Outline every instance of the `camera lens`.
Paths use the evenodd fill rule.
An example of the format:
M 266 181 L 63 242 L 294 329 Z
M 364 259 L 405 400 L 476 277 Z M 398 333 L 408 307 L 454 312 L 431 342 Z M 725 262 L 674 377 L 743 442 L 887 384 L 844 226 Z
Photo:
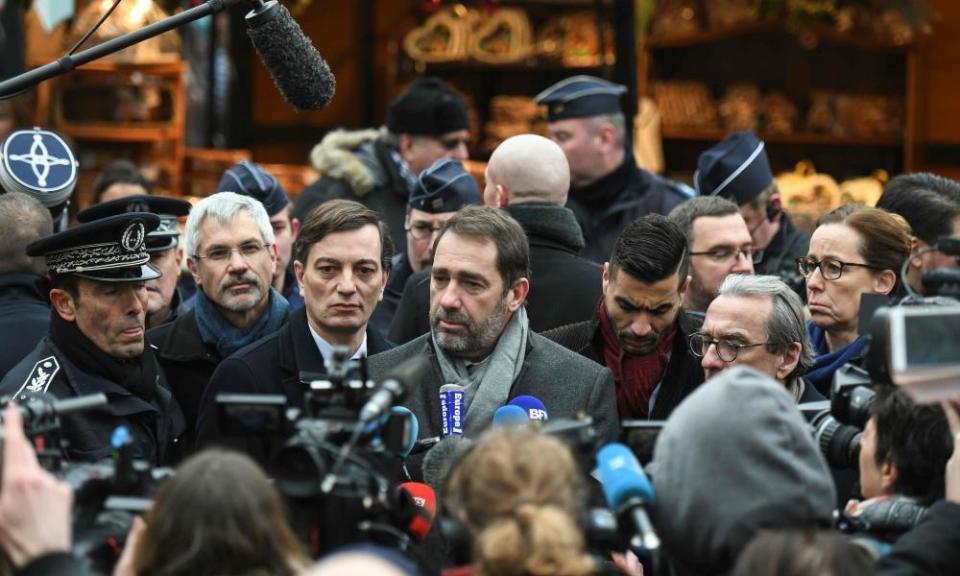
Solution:
M 829 411 L 823 411 L 812 419 L 811 424 L 814 430 L 814 436 L 820 447 L 821 451 L 830 465 L 835 468 L 852 468 L 858 465 L 860 446 L 860 439 L 863 432 L 858 428 L 840 423 Z

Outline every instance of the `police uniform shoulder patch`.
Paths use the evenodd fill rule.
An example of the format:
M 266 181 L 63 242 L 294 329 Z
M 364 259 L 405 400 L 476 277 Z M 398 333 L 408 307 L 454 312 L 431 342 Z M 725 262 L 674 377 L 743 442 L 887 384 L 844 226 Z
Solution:
M 53 379 L 60 369 L 60 365 L 56 357 L 51 355 L 38 361 L 34 366 L 21 387 L 14 396 L 14 400 L 18 400 L 30 394 L 45 393 L 49 387 Z

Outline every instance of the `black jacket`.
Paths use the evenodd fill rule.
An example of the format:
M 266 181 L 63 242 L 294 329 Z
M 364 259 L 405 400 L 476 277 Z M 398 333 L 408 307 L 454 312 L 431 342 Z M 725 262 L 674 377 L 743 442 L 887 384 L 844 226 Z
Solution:
M 216 347 L 203 342 L 196 321 L 196 311 L 192 308 L 171 323 L 167 323 L 147 331 L 147 340 L 157 348 L 157 359 L 166 374 L 171 389 L 184 414 L 187 428 L 186 449 L 192 449 L 194 442 L 194 433 L 201 397 L 214 371 L 222 359 Z
M 414 272 L 408 260 L 406 252 L 394 256 L 388 282 L 384 290 L 383 298 L 377 305 L 370 319 L 370 326 L 382 334 L 387 334 L 400 304 L 405 285 Z M 429 281 L 426 288 L 429 292 Z
M 48 332 L 50 317 L 50 309 L 46 297 L 39 286 L 44 280 L 40 275 L 26 273 L 0 274 L 0 378 L 29 353 Z
M 876 565 L 876 576 L 943 576 L 960 574 L 960 504 L 946 501 L 935 502 L 929 509 L 926 518 L 916 527 L 903 535 L 897 542 L 889 554 L 879 559 Z
M 525 203 L 509 205 L 504 209 L 520 223 L 529 237 L 531 269 L 530 288 L 526 303 L 531 330 L 539 332 L 588 319 L 594 314 L 602 289 L 602 266 L 578 256 L 579 251 L 584 247 L 583 237 L 575 218 L 569 209 L 558 205 Z M 391 340 L 400 343 L 405 343 L 429 331 L 430 274 L 428 270 L 413 274 L 403 290 L 389 333 Z
M 390 230 L 395 252 L 400 253 L 405 252 L 406 240 L 404 225 L 410 188 L 413 183 L 404 178 L 391 155 L 391 149 L 372 131 L 347 132 L 339 131 L 330 134 L 315 148 L 311 155 L 314 166 L 323 176 L 316 182 L 305 189 L 294 201 L 294 210 L 297 218 L 304 222 L 312 209 L 324 201 L 334 199 L 347 199 L 356 201 L 375 211 L 388 226 Z
M 580 188 L 571 188 L 567 206 L 574 212 L 581 227 L 586 246 L 580 256 L 602 264 L 608 260 L 620 233 L 633 220 L 650 213 L 668 214 L 676 206 L 694 195 L 693 189 L 638 168 L 632 155 L 628 154 L 619 168 L 590 185 Z
M 704 381 L 704 374 L 699 360 L 690 351 L 688 343 L 689 336 L 700 329 L 703 319 L 698 315 L 691 315 L 680 309 L 677 320 L 680 330 L 675 338 L 668 365 L 660 384 L 653 410 L 650 415 L 651 420 L 665 420 L 677 405 Z M 543 336 L 600 364 L 606 366 L 603 350 L 603 337 L 601 333 L 599 316 L 594 319 L 558 328 L 544 333 Z
M 125 388 L 100 376 L 83 372 L 70 361 L 47 337 L 0 381 L 0 395 L 14 395 L 27 388 L 34 392 L 47 393 L 61 399 L 100 393 L 106 394 L 109 404 L 99 409 L 67 415 L 61 418 L 61 436 L 70 443 L 64 454 L 72 460 L 90 462 L 109 458 L 112 453 L 111 438 L 116 427 L 123 425 L 129 429 L 133 440 L 135 456 L 157 465 L 174 464 L 181 455 L 181 438 L 185 430 L 184 418 L 172 394 L 161 369 L 154 397 L 150 402 L 136 395 Z
M 758 255 L 759 261 L 754 264 L 755 274 L 760 275 L 771 275 L 779 277 L 805 300 L 806 296 L 804 279 L 797 270 L 796 259 L 807 255 L 810 237 L 795 227 L 787 214 L 783 213 L 781 217 L 780 229 L 771 241 L 767 248 Z
M 322 374 L 326 372 L 323 358 L 310 332 L 305 309 L 292 312 L 286 325 L 277 332 L 243 348 L 223 361 L 213 375 L 201 401 L 197 426 L 198 445 L 224 444 L 247 453 L 266 466 L 279 444 L 279 438 L 227 438 L 221 434 L 217 411 L 216 396 L 223 393 L 242 394 L 283 394 L 289 407 L 303 408 L 306 385 L 301 378 L 301 373 Z M 391 349 L 393 345 L 368 326 L 367 335 L 367 356 Z

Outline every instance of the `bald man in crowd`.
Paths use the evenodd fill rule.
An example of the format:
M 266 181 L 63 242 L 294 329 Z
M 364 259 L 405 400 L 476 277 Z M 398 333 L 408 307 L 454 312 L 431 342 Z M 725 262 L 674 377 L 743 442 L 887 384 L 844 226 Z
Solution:
M 570 181 L 569 165 L 561 148 L 551 140 L 532 134 L 513 136 L 500 144 L 491 156 L 486 170 L 485 205 L 504 209 L 523 227 L 530 241 L 531 285 L 526 304 L 531 329 L 538 332 L 592 318 L 600 299 L 602 267 L 577 255 L 586 246 L 580 227 L 573 212 L 565 207 Z M 429 331 L 429 304 L 430 270 L 415 273 L 407 283 L 390 332 L 390 338 L 399 345 Z

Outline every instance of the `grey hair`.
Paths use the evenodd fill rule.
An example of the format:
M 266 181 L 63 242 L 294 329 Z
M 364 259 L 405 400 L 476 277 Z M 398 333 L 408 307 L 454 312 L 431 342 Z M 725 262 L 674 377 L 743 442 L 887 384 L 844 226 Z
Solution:
M 615 145 L 622 146 L 626 140 L 626 119 L 623 113 L 619 112 L 614 113 L 606 114 L 590 117 L 592 127 L 594 131 L 598 130 L 603 124 L 608 123 L 614 127 L 616 139 Z
M 783 353 L 790 344 L 799 342 L 801 346 L 800 358 L 796 367 L 787 377 L 787 383 L 791 384 L 810 369 L 814 365 L 815 352 L 804 321 L 803 306 L 800 298 L 789 286 L 776 276 L 729 274 L 718 289 L 718 296 L 737 297 L 766 297 L 770 299 L 773 306 L 767 322 L 768 340 L 767 350 L 773 353 Z
M 53 233 L 53 223 L 50 211 L 40 202 L 33 197 L 19 192 L 0 193 L 0 273 L 30 272 L 42 275 L 47 271 L 44 257 L 29 257 L 26 253 L 26 246 L 32 242 Z
M 260 231 L 262 239 L 265 244 L 273 244 L 275 240 L 273 229 L 268 215 L 262 203 L 250 197 L 238 194 L 234 192 L 225 191 L 216 193 L 198 202 L 190 211 L 185 229 L 184 250 L 189 257 L 195 257 L 201 241 L 200 230 L 207 217 L 211 217 L 219 224 L 224 226 L 228 225 L 242 212 L 248 213 L 256 222 Z

